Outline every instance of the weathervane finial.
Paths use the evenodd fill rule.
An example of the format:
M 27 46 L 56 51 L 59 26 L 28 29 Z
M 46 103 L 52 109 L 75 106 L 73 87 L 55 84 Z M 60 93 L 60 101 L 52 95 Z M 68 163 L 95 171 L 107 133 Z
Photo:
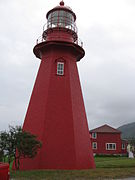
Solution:
M 63 0 L 60 2 L 60 6 L 64 6 L 64 1 Z

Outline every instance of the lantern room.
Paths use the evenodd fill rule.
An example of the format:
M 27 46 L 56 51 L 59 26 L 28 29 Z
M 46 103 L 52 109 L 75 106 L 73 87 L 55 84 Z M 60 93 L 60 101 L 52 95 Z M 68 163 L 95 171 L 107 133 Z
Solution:
M 46 16 L 47 20 L 47 23 L 45 27 L 44 25 L 43 38 L 45 40 L 54 40 L 55 37 L 57 41 L 56 33 L 62 41 L 62 38 L 64 41 L 64 38 L 67 42 L 69 40 L 73 42 L 75 42 L 76 41 L 78 37 L 77 36 L 77 30 L 75 22 L 76 20 L 76 16 L 75 14 L 70 7 L 66 6 L 65 6 L 63 1 L 61 1 L 59 5 L 49 11 Z
M 75 21 L 76 19 L 75 13 L 73 13 L 73 11 L 68 7 L 64 6 L 64 2 L 62 2 L 64 1 L 60 2 L 60 6 L 58 6 L 53 9 L 47 13 L 47 26 L 48 28 L 61 27 L 69 29 L 73 29 L 71 30 L 76 31 Z

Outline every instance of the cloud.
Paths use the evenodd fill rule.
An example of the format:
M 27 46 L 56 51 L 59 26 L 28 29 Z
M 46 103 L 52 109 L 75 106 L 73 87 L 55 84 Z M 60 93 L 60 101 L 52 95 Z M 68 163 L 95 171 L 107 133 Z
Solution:
M 135 121 L 135 84 L 133 83 L 135 78 L 135 54 L 133 50 L 135 46 L 135 39 L 129 35 L 130 31 L 125 35 L 125 29 L 115 38 L 113 30 L 109 31 L 106 28 L 99 24 L 95 24 L 90 28 L 86 31 L 87 39 L 85 36 L 86 51 L 86 55 L 84 59 L 79 64 L 80 75 L 83 88 L 84 95 L 89 125 L 90 128 L 106 123 L 117 127 L 122 124 L 130 122 Z
M 135 5 L 134 0 L 126 1 L 128 0 L 115 0 L 111 1 L 105 0 L 102 1 L 98 0 L 86 0 L 85 3 L 82 1 L 73 1 L 69 0 L 65 3 L 73 8 L 77 16 L 77 24 L 79 31 L 79 37 L 83 40 L 86 53 L 85 57 L 78 63 L 79 72 L 82 86 L 87 115 L 90 129 L 106 123 L 116 127 L 126 123 L 135 121 L 135 87 L 134 83 L 135 75 L 135 27 L 134 20 L 135 14 L 134 7 Z M 0 57 L 0 120 L 0 130 L 7 128 L 9 124 L 22 124 L 25 115 L 32 90 L 40 62 L 40 60 L 36 59 L 32 51 L 36 41 L 36 38 L 42 34 L 42 28 L 46 21 L 46 12 L 59 3 L 56 0 L 48 2 L 43 0 L 36 1 L 16 0 L 0 0 L 0 7 L 1 24 L 0 33 L 0 48 L 1 52 Z

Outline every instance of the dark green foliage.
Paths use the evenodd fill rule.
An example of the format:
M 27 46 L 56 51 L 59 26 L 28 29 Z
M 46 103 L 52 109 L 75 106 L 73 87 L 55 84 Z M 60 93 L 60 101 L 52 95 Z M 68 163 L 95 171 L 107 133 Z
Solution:
M 14 157 L 15 162 L 15 166 L 17 170 L 19 170 L 20 164 L 20 159 L 21 157 L 26 158 L 31 158 L 35 157 L 38 151 L 38 150 L 41 146 L 41 142 L 37 140 L 35 135 L 33 135 L 28 132 L 22 131 L 22 130 L 21 126 L 17 126 L 15 127 L 9 126 L 9 132 L 7 132 L 5 131 L 0 133 L 0 145 L 1 159 L 5 160 L 4 159 L 7 157 L 9 165 Z
M 0 162 L 3 161 L 4 154 L 3 151 L 0 150 Z
M 132 138 L 128 140 L 129 144 L 130 144 L 135 147 L 135 138 Z
M 17 152 L 15 158 L 15 163 L 16 169 L 19 169 L 20 163 L 20 158 L 22 157 L 27 158 L 25 157 L 29 158 L 32 158 L 36 156 L 38 150 L 41 146 L 41 142 L 37 140 L 36 141 L 36 136 L 24 131 L 25 132 L 18 133 L 16 137 L 17 140 L 16 145 Z
M 103 158 L 111 157 L 109 158 L 113 157 L 115 158 L 119 157 L 117 158 L 122 157 L 127 157 L 128 154 L 122 154 L 124 155 L 120 154 L 98 154 L 94 156 L 96 157 L 94 158 L 99 157 L 99 158 L 102 157 L 100 158 L 105 157 Z
M 12 143 L 13 145 L 12 140 L 12 135 L 11 135 L 5 131 L 3 132 L 1 132 L 0 135 L 0 149 L 2 157 L 2 160 L 5 162 L 6 157 L 8 157 L 8 161 L 10 165 L 11 159 L 11 158 L 13 155 L 12 148 L 13 150 Z

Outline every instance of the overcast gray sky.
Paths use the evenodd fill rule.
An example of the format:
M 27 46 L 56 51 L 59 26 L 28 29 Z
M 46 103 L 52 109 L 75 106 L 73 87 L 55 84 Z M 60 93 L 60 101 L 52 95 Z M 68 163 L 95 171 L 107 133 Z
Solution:
M 106 123 L 114 127 L 118 127 L 126 123 L 135 122 L 135 0 L 88 0 L 83 1 L 71 0 L 65 0 L 65 4 L 71 7 L 77 16 L 77 24 L 79 32 L 79 36 L 83 42 L 86 53 L 85 57 L 78 63 L 78 66 L 82 87 L 89 126 L 90 130 L 91 129 Z M 59 0 L 53 0 L 49 1 L 45 0 L 0 0 L 0 72 L 0 130 L 6 129 L 10 123 L 10 125 L 19 125 L 23 123 L 30 97 L 37 73 L 39 67 L 40 61 L 34 57 L 33 50 L 36 40 L 42 33 L 42 28 L 46 21 L 46 14 L 48 10 L 59 4 Z

